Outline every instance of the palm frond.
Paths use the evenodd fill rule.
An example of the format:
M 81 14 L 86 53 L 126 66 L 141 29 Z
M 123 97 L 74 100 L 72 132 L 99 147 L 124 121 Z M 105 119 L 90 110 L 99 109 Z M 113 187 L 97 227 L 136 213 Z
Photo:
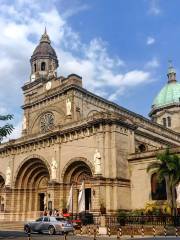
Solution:
M 0 120 L 4 121 L 13 119 L 13 115 L 9 114 L 7 115 L 0 115 Z

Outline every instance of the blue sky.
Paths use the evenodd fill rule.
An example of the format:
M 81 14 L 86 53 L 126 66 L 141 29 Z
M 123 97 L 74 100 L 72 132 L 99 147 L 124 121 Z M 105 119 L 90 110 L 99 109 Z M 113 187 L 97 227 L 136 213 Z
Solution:
M 30 69 L 29 59 L 44 30 L 44 26 L 46 26 L 54 47 L 57 53 L 59 60 L 59 75 L 67 75 L 71 73 L 76 73 L 82 76 L 84 87 L 91 91 L 117 103 L 129 109 L 145 116 L 149 113 L 152 102 L 158 92 L 167 81 L 166 73 L 169 59 L 173 60 L 173 64 L 177 71 L 177 79 L 180 75 L 179 71 L 180 61 L 179 55 L 180 49 L 180 17 L 179 12 L 180 4 L 179 0 L 72 0 L 0 0 L 0 27 L 1 31 L 0 40 L 0 55 L 1 59 L 0 70 L 0 110 L 1 114 L 8 113 L 13 113 L 15 117 L 14 122 L 16 129 L 11 137 L 18 137 L 21 130 L 22 118 L 22 111 L 20 107 L 23 103 L 23 99 L 21 87 L 25 82 L 29 81 Z

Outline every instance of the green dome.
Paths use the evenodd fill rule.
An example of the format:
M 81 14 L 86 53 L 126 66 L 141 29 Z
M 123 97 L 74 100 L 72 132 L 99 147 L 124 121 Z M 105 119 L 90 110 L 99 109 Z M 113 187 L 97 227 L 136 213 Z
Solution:
M 164 86 L 156 97 L 153 102 L 152 108 L 155 109 L 160 108 L 164 106 L 169 105 L 176 103 L 180 103 L 180 83 L 178 82 L 172 82 L 168 83 Z

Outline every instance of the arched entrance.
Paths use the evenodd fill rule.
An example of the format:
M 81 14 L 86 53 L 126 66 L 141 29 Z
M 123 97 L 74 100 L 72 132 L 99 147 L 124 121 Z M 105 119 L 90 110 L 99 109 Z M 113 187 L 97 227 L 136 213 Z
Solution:
M 4 191 L 3 191 L 5 184 L 5 180 L 1 174 L 0 176 L 0 212 L 3 212 L 4 210 L 5 205 L 4 207 L 5 202 L 4 199 L 5 201 L 4 196 Z
M 66 167 L 66 169 L 64 173 L 63 182 L 68 185 L 71 186 L 73 185 L 73 210 L 74 212 L 78 212 L 78 197 L 81 186 L 84 181 L 85 206 L 85 210 L 87 211 L 91 211 L 92 205 L 92 193 L 91 188 L 92 172 L 92 168 L 84 161 L 80 160 L 76 160 L 74 161 Z M 67 197 L 69 194 L 68 189 L 67 191 Z
M 20 166 L 20 167 L 17 173 L 15 181 L 15 193 L 14 204 L 16 204 L 19 213 L 20 212 L 25 213 L 25 215 L 29 214 L 30 216 L 33 212 L 37 212 L 42 211 L 46 208 L 47 208 L 47 196 L 48 182 L 50 178 L 48 167 L 44 161 L 40 159 L 36 158 L 32 158 L 27 160 Z

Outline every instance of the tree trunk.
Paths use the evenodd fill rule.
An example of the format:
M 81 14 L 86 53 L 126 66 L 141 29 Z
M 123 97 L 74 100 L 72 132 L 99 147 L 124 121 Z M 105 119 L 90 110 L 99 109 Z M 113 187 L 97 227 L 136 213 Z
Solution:
M 172 216 L 176 216 L 177 210 L 176 205 L 175 190 L 174 186 L 171 185 L 170 187 L 171 197 L 171 212 Z
M 173 193 L 173 189 L 172 185 L 170 185 L 170 189 L 171 199 L 171 215 L 174 216 L 174 200 Z

